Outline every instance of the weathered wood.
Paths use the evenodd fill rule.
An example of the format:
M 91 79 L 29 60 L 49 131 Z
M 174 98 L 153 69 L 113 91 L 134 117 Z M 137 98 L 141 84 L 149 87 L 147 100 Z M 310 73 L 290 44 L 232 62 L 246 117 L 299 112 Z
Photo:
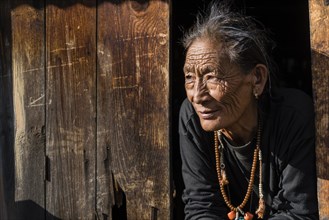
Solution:
M 11 9 L 12 53 L 13 89 L 15 138 L 14 142 L 15 162 L 15 211 L 16 219 L 30 218 L 31 219 L 43 219 L 45 210 L 39 208 L 39 206 L 44 206 L 44 168 L 45 140 L 44 136 L 45 116 L 45 90 L 44 85 L 45 81 L 44 60 L 44 23 L 43 2 L 15 0 L 10 2 L 14 4 L 28 3 Z
M 169 1 L 118 1 L 106 2 L 100 2 L 98 11 L 99 15 L 98 20 L 103 22 L 99 23 L 98 42 L 98 64 L 99 68 L 98 75 L 98 114 L 99 138 L 103 131 L 108 135 L 98 144 L 98 149 L 109 147 L 110 168 L 112 169 L 114 177 L 125 193 L 127 201 L 127 219 L 150 219 L 155 216 L 159 219 L 170 219 L 169 133 Z
M 108 89 L 110 82 L 110 76 L 111 54 L 110 49 L 105 43 L 105 37 L 110 34 L 115 34 L 110 32 L 109 26 L 113 25 L 113 16 L 108 10 L 111 3 L 99 1 L 97 18 L 98 24 L 98 37 L 97 42 L 98 46 L 97 51 L 98 62 L 97 67 L 97 190 L 97 203 L 96 208 L 97 212 L 97 216 L 106 216 L 111 218 L 112 214 L 112 208 L 115 204 L 114 187 L 111 168 L 111 150 L 109 133 L 112 131 L 109 118 L 114 116 L 109 114 L 109 109 L 112 107 L 110 101 L 111 98 Z
M 4 152 L 6 165 L 8 179 L 4 185 L 0 180 L 0 194 L 12 184 L 13 194 L 6 192 L 15 204 L 16 210 L 8 208 L 7 202 L 0 202 L 1 219 L 9 218 L 52 219 L 87 219 L 112 217 L 111 205 L 123 203 L 113 193 L 122 187 L 127 195 L 128 219 L 170 219 L 169 136 L 169 3 L 165 1 L 105 1 L 99 3 L 98 63 L 96 63 L 96 1 L 46 1 L 46 8 L 38 1 L 1 1 L 1 15 L 8 13 L 8 19 L 1 20 L 1 24 L 7 24 L 7 29 L 1 28 L 1 58 L 5 57 L 5 64 L 1 63 L 1 84 L 5 91 L 1 90 L 1 104 L 9 97 L 13 97 L 14 108 L 15 112 L 5 109 L 10 105 L 10 99 L 1 110 L 1 118 L 10 121 L 5 123 L 1 120 L 1 131 L 7 128 L 6 136 L 1 132 L 0 153 Z M 2 147 L 9 142 L 2 139 L 10 138 L 10 122 L 15 117 L 15 132 L 13 137 L 15 145 Z M 11 68 L 12 68 L 13 89 L 10 81 Z M 98 77 L 96 82 L 96 65 L 98 65 Z M 96 122 L 97 124 L 97 145 L 96 142 Z M 96 108 L 99 113 L 96 120 Z M 96 104 L 96 87 L 98 99 Z
M 46 208 L 53 215 L 62 219 L 95 219 L 95 177 L 96 113 L 96 5 L 96 1 L 89 1 L 88 7 L 81 3 L 85 1 L 54 1 L 47 1 L 46 16 L 46 46 L 47 60 L 46 101 L 47 105 L 46 118 L 46 139 L 47 147 L 46 152 L 48 159 L 47 168 L 48 166 L 46 190 Z
M 320 0 L 309 0 L 310 12 L 310 28 L 311 38 L 312 60 L 312 68 L 313 86 L 315 106 L 316 116 L 316 133 L 317 141 L 316 139 L 317 157 L 318 193 L 320 219 L 329 219 L 329 85 L 329 16 L 329 6 L 325 5 L 326 1 Z

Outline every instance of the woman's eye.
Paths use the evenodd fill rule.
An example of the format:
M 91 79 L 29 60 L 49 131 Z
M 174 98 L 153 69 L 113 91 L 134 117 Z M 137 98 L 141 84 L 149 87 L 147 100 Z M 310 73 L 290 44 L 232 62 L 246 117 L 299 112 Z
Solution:
M 185 81 L 186 83 L 190 83 L 193 82 L 194 78 L 192 74 L 185 74 Z
M 218 76 L 214 75 L 207 75 L 206 78 L 207 81 L 210 82 L 215 83 L 220 81 L 220 78 Z

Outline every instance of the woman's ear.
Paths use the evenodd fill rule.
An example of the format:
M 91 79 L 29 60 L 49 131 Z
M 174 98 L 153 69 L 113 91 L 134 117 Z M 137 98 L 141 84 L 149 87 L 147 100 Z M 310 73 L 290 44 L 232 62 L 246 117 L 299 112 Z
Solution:
M 266 83 L 268 79 L 268 68 L 263 64 L 257 64 L 254 69 L 253 73 L 254 81 L 254 90 L 253 92 L 256 98 L 257 98 L 263 93 Z

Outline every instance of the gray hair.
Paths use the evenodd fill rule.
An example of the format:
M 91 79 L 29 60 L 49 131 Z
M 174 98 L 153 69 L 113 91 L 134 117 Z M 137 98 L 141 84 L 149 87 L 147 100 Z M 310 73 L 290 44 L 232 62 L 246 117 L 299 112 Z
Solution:
M 254 19 L 237 12 L 232 11 L 230 6 L 227 4 L 220 3 L 211 3 L 209 8 L 205 15 L 200 14 L 197 16 L 197 20 L 193 27 L 184 35 L 183 42 L 186 51 L 194 41 L 198 39 L 207 39 L 221 46 L 222 51 L 230 61 L 239 65 L 241 69 L 247 72 L 252 69 L 255 65 L 260 63 L 266 65 L 270 73 L 272 70 L 272 62 L 267 52 L 267 45 L 271 42 L 264 28 Z

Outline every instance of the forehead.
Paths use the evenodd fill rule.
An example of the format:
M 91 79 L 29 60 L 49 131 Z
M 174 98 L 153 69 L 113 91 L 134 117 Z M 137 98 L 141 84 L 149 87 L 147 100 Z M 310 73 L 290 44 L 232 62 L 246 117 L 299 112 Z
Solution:
M 192 64 L 190 65 L 196 64 L 210 62 L 219 62 L 220 47 L 217 45 L 213 43 L 208 40 L 202 39 L 198 39 L 193 42 L 188 49 L 186 55 L 185 64 Z

